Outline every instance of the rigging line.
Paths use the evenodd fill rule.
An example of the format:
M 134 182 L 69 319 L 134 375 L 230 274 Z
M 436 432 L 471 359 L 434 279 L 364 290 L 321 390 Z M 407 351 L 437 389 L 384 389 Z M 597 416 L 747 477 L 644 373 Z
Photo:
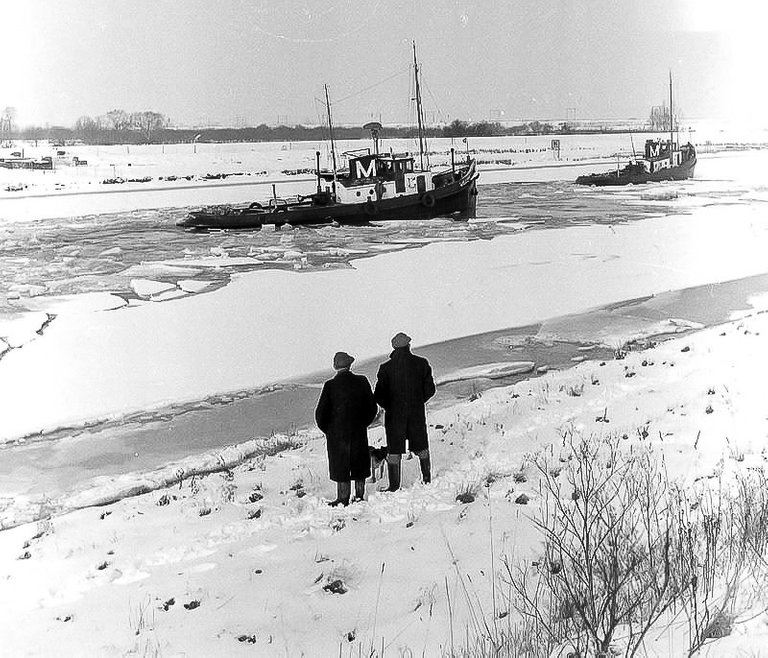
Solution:
M 421 82 L 426 88 L 428 93 L 436 108 L 437 113 L 444 122 L 446 122 L 446 118 L 444 113 L 440 107 L 437 100 L 428 84 L 425 82 Z
M 408 71 L 404 69 L 393 74 L 382 80 L 351 94 L 344 97 L 333 102 L 332 105 L 337 105 L 377 87 L 397 77 L 402 75 Z
M 323 142 L 327 142 L 329 138 L 329 133 L 327 120 L 327 116 L 325 117 L 321 116 L 320 105 L 324 106 L 325 102 L 321 99 L 315 98 L 315 110 L 318 122 L 318 126 L 321 128 L 323 137 Z
M 409 90 L 408 113 L 408 126 L 411 131 L 417 122 L 416 115 L 417 113 L 416 102 L 415 79 L 414 68 L 412 64 L 409 67 Z M 419 147 L 418 138 L 417 134 L 412 136 L 414 150 L 418 151 Z

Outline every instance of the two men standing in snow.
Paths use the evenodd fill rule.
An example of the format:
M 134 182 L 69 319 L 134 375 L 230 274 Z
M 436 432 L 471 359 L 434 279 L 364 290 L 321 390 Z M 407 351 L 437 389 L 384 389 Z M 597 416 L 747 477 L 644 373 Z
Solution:
M 431 469 L 426 423 L 425 404 L 436 392 L 430 365 L 427 360 L 410 352 L 410 337 L 401 332 L 392 337 L 392 351 L 388 361 L 380 366 L 374 393 L 365 376 L 352 374 L 349 370 L 354 358 L 341 351 L 334 356 L 335 377 L 325 382 L 315 413 L 317 425 L 326 434 L 329 463 L 330 478 L 337 483 L 337 498 L 330 505 L 348 505 L 351 493 L 351 480 L 355 480 L 355 498 L 363 499 L 365 491 L 365 480 L 371 474 L 367 434 L 367 428 L 377 414 L 377 403 L 385 410 L 385 428 L 387 444 L 388 491 L 399 490 L 401 477 L 401 460 L 406 446 L 419 457 L 423 482 L 430 483 Z

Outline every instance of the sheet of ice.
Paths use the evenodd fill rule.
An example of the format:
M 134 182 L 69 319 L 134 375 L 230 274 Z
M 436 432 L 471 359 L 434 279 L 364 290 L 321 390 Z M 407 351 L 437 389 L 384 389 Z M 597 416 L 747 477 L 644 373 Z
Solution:
M 44 312 L 39 312 L 34 311 L 26 313 L 16 313 L 7 317 L 0 319 L 0 337 L 6 345 L 12 348 L 18 348 L 28 343 L 33 340 L 38 336 L 38 332 L 49 320 L 49 316 Z
M 499 379 L 529 372 L 533 370 L 535 365 L 534 362 L 501 362 L 486 364 L 460 369 L 437 377 L 435 381 L 437 385 L 475 379 Z
M 130 283 L 131 287 L 138 296 L 145 297 L 149 297 L 171 290 L 176 287 L 174 284 L 144 279 L 133 279 Z
M 202 268 L 216 268 L 242 266 L 254 266 L 262 263 L 259 259 L 248 257 L 231 257 L 224 254 L 217 254 L 209 257 L 197 258 L 193 257 L 166 261 L 163 265 L 170 266 L 185 267 L 189 268 L 193 267 Z
M 161 277 L 185 277 L 192 276 L 199 271 L 192 263 L 187 264 L 180 260 L 178 263 L 170 262 L 143 262 L 139 264 L 130 266 L 126 270 L 122 272 L 122 276 L 140 279 L 151 279 Z
M 231 390 L 246 389 L 329 368 L 331 354 L 342 348 L 360 359 L 379 356 L 388 350 L 390 337 L 399 330 L 408 331 L 419 345 L 538 321 L 634 297 L 765 272 L 768 229 L 758 208 L 704 208 L 689 216 L 673 216 L 613 226 L 595 225 L 517 234 L 488 241 L 440 243 L 356 261 L 353 269 L 332 269 L 300 274 L 287 271 L 257 271 L 235 276 L 231 284 L 214 292 L 164 304 L 140 305 L 125 311 L 59 318 L 44 338 L 5 355 L 0 368 L 0 397 L 6 404 L 2 427 L 3 439 L 90 419 L 102 418 Z
M 216 282 L 203 280 L 181 280 L 177 282 L 178 287 L 182 290 L 189 293 L 198 293 L 204 291 Z
M 750 296 L 749 303 L 752 308 L 763 312 L 768 311 L 768 293 L 763 294 Z M 734 312 L 733 316 L 734 318 L 741 315 L 741 313 Z
M 47 296 L 32 297 L 24 300 L 24 306 L 33 311 L 45 312 L 57 315 L 68 314 L 88 313 L 112 310 L 126 306 L 126 302 L 122 297 L 106 292 L 92 292 L 73 295 Z
M 167 301 L 184 297 L 189 293 L 179 288 L 174 288 L 152 295 L 150 298 L 152 301 L 157 302 Z

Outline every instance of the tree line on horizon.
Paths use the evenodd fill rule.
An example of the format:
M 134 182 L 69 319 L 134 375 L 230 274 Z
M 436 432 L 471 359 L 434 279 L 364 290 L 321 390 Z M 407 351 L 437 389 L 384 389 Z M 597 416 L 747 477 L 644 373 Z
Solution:
M 95 145 L 124 144 L 163 144 L 201 142 L 326 141 L 329 137 L 327 126 L 282 125 L 270 126 L 263 124 L 251 127 L 180 128 L 171 126 L 168 118 L 161 113 L 151 111 L 131 112 L 115 109 L 97 117 L 83 116 L 77 119 L 74 126 L 32 127 L 13 130 L 9 138 L 32 140 L 50 140 L 56 142 L 78 142 Z M 605 132 L 611 129 L 583 128 L 564 122 L 555 124 L 536 120 L 510 126 L 491 121 L 472 122 L 456 119 L 448 125 L 424 128 L 425 135 L 430 138 L 449 138 L 519 136 Z M 384 139 L 408 139 L 417 136 L 416 127 L 383 126 L 379 134 Z M 338 126 L 334 128 L 334 137 L 341 140 L 365 139 L 371 134 L 362 127 Z

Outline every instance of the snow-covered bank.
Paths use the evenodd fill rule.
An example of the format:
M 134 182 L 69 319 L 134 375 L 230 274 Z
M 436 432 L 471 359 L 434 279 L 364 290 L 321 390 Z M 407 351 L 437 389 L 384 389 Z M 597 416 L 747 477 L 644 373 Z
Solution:
M 73 432 L 67 429 L 4 447 L 0 464 L 0 497 L 16 499 L 14 517 L 32 518 L 53 501 L 62 501 L 73 493 L 93 488 L 98 499 L 105 478 L 128 477 L 128 482 L 146 483 L 147 473 L 207 451 L 214 453 L 234 443 L 246 442 L 252 438 L 291 433 L 311 425 L 320 383 L 330 372 L 325 370 L 296 384 L 227 394 L 149 412 L 144 411 Z M 529 326 L 512 328 L 425 346 L 418 351 L 431 362 L 439 384 L 437 397 L 430 403 L 433 408 L 441 408 L 492 386 L 505 385 L 555 369 L 568 368 L 581 361 L 609 358 L 621 345 L 642 345 L 668 336 L 719 324 L 755 308 L 764 308 L 768 274 L 686 289 L 618 303 L 584 313 L 551 319 Z M 373 381 L 380 360 L 357 361 L 356 370 Z M 199 465 L 204 468 L 209 461 L 204 453 Z
M 126 498 L 178 485 L 187 479 L 206 475 L 238 466 L 247 460 L 272 454 L 300 445 L 310 438 L 317 438 L 319 434 L 317 430 L 293 436 L 273 436 L 267 439 L 255 439 L 235 445 L 230 445 L 204 454 L 192 455 L 177 462 L 169 463 L 148 472 L 136 472 L 117 477 L 99 476 L 80 489 L 58 497 L 49 495 L 33 497 L 24 496 L 0 497 L 0 530 L 35 521 L 42 520 L 84 508 L 108 505 Z
M 153 408 L 170 402 L 203 398 L 213 393 L 252 388 L 327 368 L 328 355 L 341 348 L 363 359 L 385 354 L 391 334 L 406 328 L 420 345 L 529 323 L 635 297 L 766 272 L 767 228 L 758 205 L 706 206 L 689 215 L 664 217 L 625 224 L 584 226 L 524 233 L 485 241 L 440 243 L 355 261 L 354 268 L 298 273 L 268 270 L 236 275 L 229 285 L 211 293 L 159 303 L 134 301 L 130 307 L 106 312 L 83 312 L 76 304 L 67 313 L 62 307 L 42 336 L 6 353 L 0 364 L 0 397 L 4 402 L 2 437 L 6 439 L 71 423 Z
M 279 196 L 310 193 L 314 187 L 315 152 L 322 151 L 324 165 L 330 166 L 327 144 L 306 142 L 285 143 L 248 143 L 90 146 L 79 145 L 65 148 L 63 156 L 47 144 L 27 144 L 11 149 L 0 148 L 0 157 L 6 157 L 24 147 L 26 157 L 52 156 L 55 169 L 47 171 L 0 168 L 0 222 L 5 223 L 159 208 L 182 208 L 212 204 L 243 203 L 271 197 L 271 185 L 276 183 Z M 624 162 L 632 156 L 632 136 L 628 134 L 556 135 L 560 150 L 552 150 L 552 135 L 470 138 L 471 152 L 479 162 L 480 185 L 507 182 L 572 181 L 579 175 L 615 168 L 618 155 Z M 742 149 L 765 143 L 765 131 L 755 131 L 747 144 L 732 128 L 725 132 L 709 127 L 683 137 L 700 143 L 700 159 L 709 159 L 709 150 L 720 150 L 727 145 Z M 438 167 L 450 164 L 450 149 L 455 148 L 458 157 L 463 157 L 466 144 L 458 140 L 442 138 L 430 140 L 431 162 Z M 415 144 L 407 140 L 385 140 L 382 148 L 413 152 Z M 339 142 L 339 152 L 370 147 L 370 140 Z M 89 164 L 80 167 L 74 164 L 74 157 Z
M 430 435 L 436 476 L 429 487 L 417 483 L 417 465 L 404 461 L 404 489 L 396 494 L 380 494 L 368 487 L 369 500 L 339 511 L 324 505 L 334 490 L 327 478 L 324 441 L 310 438 L 301 448 L 251 460 L 236 468 L 96 509 L 86 509 L 46 522 L 0 532 L 0 581 L 11 594 L 0 601 L 0 632 L 8 655 L 77 655 L 174 654 L 199 655 L 356 655 L 385 647 L 386 654 L 407 651 L 433 655 L 462 644 L 473 615 L 515 614 L 492 584 L 502 556 L 526 560 L 538 554 L 538 539 L 528 519 L 542 502 L 531 456 L 543 450 L 559 455 L 564 427 L 586 434 L 626 436 L 624 448 L 652 443 L 673 477 L 689 481 L 718 472 L 762 466 L 768 428 L 761 385 L 768 363 L 768 314 L 760 312 L 614 361 L 583 363 L 568 371 L 484 393 L 478 399 L 429 413 Z M 764 614 L 710 646 L 711 655 L 761 655 L 767 619 Z M 649 655 L 677 657 L 684 649 L 677 628 L 649 643 Z M 475 500 L 462 505 L 455 496 L 471 490 Z M 382 440 L 379 429 L 370 433 L 371 444 Z

